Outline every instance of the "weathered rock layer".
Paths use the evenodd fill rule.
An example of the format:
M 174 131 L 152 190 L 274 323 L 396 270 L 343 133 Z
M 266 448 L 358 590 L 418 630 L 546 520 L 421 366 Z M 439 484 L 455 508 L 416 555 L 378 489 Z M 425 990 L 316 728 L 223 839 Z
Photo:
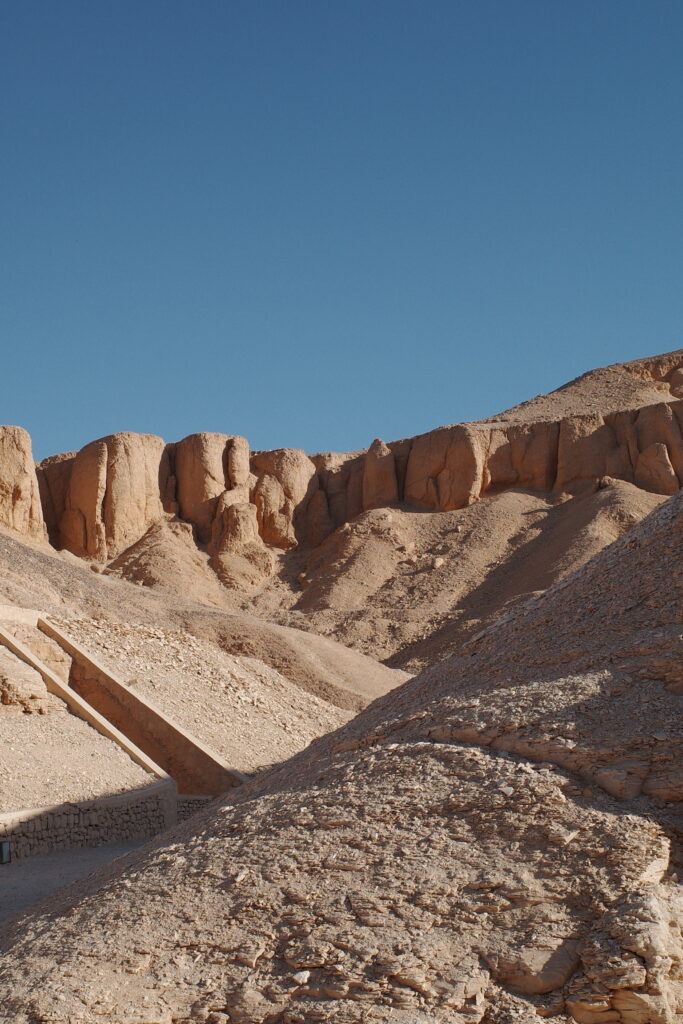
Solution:
M 525 417 L 518 409 L 488 421 L 442 427 L 415 437 L 386 444 L 377 438 L 367 451 L 343 455 L 326 453 L 310 457 L 295 448 L 251 453 L 245 437 L 202 432 L 168 445 L 155 436 L 121 433 L 90 443 L 79 452 L 45 459 L 37 468 L 42 508 L 27 435 L 18 428 L 5 427 L 0 439 L 0 522 L 34 537 L 44 537 L 44 519 L 52 544 L 101 563 L 114 559 L 138 540 L 164 515 L 176 515 L 193 526 L 197 542 L 206 547 L 225 578 L 255 579 L 270 572 L 273 563 L 267 549 L 283 551 L 301 545 L 316 546 L 337 528 L 365 511 L 398 503 L 434 511 L 458 510 L 489 494 L 511 488 L 543 492 L 578 492 L 606 476 L 630 482 L 662 496 L 675 493 L 683 482 L 683 401 L 679 400 L 683 375 L 683 351 L 595 372 L 621 381 L 621 391 L 604 394 L 604 409 L 554 416 L 557 411 L 572 409 L 571 394 L 586 387 L 584 378 L 546 398 L 537 417 L 533 400 Z
M 15 530 L 30 538 L 45 539 L 46 533 L 36 475 L 32 455 L 30 437 L 26 431 L 17 426 L 0 426 L 0 524 Z

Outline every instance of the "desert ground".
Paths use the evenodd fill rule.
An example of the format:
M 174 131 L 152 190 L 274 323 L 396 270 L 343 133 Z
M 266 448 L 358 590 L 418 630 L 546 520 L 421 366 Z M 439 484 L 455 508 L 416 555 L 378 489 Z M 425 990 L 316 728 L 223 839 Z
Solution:
M 683 350 L 599 369 L 496 416 L 346 453 L 253 450 L 239 434 L 198 433 L 171 443 L 151 435 L 119 433 L 34 463 L 29 435 L 19 426 L 0 427 L 0 839 L 15 845 L 12 864 L 0 864 L 0 900 L 12 873 L 29 879 L 0 913 L 0 1020 L 12 1022 L 163 1024 L 305 1024 L 309 1021 L 502 1024 L 547 1019 L 580 1024 L 672 1024 L 683 1019 L 683 669 L 683 497 Z M 185 749 L 231 781 L 193 789 L 177 767 Z M 31 882 L 44 859 L 49 888 Z

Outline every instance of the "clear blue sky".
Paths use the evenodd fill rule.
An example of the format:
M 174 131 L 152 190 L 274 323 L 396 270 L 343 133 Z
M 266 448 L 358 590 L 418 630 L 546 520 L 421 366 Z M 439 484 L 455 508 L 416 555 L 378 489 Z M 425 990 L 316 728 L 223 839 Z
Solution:
M 22 424 L 31 432 L 37 457 L 83 445 L 98 436 L 124 429 L 158 433 L 170 441 L 201 429 L 245 434 L 253 446 L 346 450 L 491 413 L 556 386 L 591 367 L 683 346 L 683 5 L 677 0 L 334 0 L 82 0 L 0 0 L 0 289 L 2 422 Z

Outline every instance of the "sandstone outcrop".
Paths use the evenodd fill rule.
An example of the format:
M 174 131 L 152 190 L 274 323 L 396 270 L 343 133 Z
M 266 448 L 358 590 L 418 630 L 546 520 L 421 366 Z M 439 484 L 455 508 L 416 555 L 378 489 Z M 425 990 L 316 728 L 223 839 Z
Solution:
M 197 542 L 208 550 L 217 567 L 230 554 L 252 561 L 248 576 L 271 573 L 274 559 L 264 557 L 265 550 L 286 551 L 301 545 L 316 547 L 337 528 L 370 510 L 399 504 L 441 513 L 468 507 L 487 495 L 514 488 L 549 494 L 577 493 L 596 487 L 603 477 L 626 481 L 651 492 L 669 496 L 683 483 L 683 402 L 677 398 L 683 373 L 683 352 L 678 352 L 594 371 L 560 389 L 486 421 L 452 425 L 388 444 L 377 438 L 366 452 L 308 455 L 294 448 L 250 453 L 245 437 L 202 432 L 168 445 L 148 435 L 120 434 L 89 444 L 79 452 L 44 460 L 38 468 L 44 515 L 52 542 L 81 556 L 107 562 L 138 541 L 165 511 L 193 525 Z M 28 438 L 5 434 L 5 492 L 12 492 L 14 476 L 23 474 L 16 501 L 4 498 L 4 522 L 38 537 L 42 530 L 26 445 Z M 246 552 L 245 531 L 253 532 L 254 514 L 259 535 Z
M 257 515 L 255 506 L 245 501 L 238 502 L 230 500 L 230 492 L 225 492 L 220 498 L 212 526 L 211 549 L 214 553 L 233 552 L 240 552 L 250 545 L 257 544 L 264 548 L 259 532 Z
M 197 541 L 218 559 L 229 552 L 250 558 L 261 574 L 270 572 L 271 560 L 263 544 L 285 550 L 310 537 L 316 544 L 332 531 L 325 494 L 320 492 L 314 464 L 302 451 L 284 449 L 250 455 L 248 443 L 242 436 L 201 432 L 169 445 L 151 435 L 119 434 L 89 444 L 79 452 L 45 459 L 38 468 L 52 543 L 83 557 L 106 562 L 118 556 L 129 546 L 137 543 L 164 514 L 176 514 L 195 528 Z M 245 556 L 245 530 L 251 532 L 255 521 L 258 533 Z M 240 505 L 241 511 L 229 510 Z
M 365 452 L 359 452 L 350 454 L 326 453 L 310 457 L 317 471 L 320 488 L 326 500 L 328 518 L 333 529 L 356 518 L 363 510 L 363 483 Z
M 213 522 L 211 541 L 209 547 L 211 554 L 210 564 L 224 585 L 237 587 L 253 585 L 272 573 L 274 565 L 273 555 L 260 536 L 256 507 L 247 501 L 235 502 L 230 500 L 231 492 L 225 492 L 219 499 Z
M 385 444 L 377 440 L 365 453 L 311 456 L 318 472 L 319 487 L 326 497 L 326 514 L 333 528 L 356 518 L 362 511 L 399 502 L 440 512 L 465 507 L 487 494 L 509 487 L 542 492 L 575 491 L 595 485 L 604 476 L 625 480 L 658 494 L 672 495 L 683 481 L 683 403 L 675 400 L 683 373 L 683 352 L 678 352 L 592 372 L 554 393 L 486 421 L 443 427 L 411 439 Z
M 431 432 L 414 439 L 410 452 L 407 469 L 404 500 L 415 505 L 447 511 L 464 507 L 478 499 L 482 492 L 488 438 L 485 433 L 477 430 L 468 425 L 459 425 Z
M 296 546 L 301 533 L 306 505 L 318 487 L 315 465 L 303 451 L 296 449 L 279 449 L 272 451 L 258 452 L 251 457 L 251 468 L 257 479 L 253 490 L 253 500 L 256 507 L 260 534 L 265 543 L 281 549 L 288 549 Z
M 59 520 L 60 545 L 76 554 L 105 562 L 115 557 L 140 538 L 154 521 L 159 519 L 163 511 L 160 496 L 160 477 L 163 473 L 162 462 L 165 447 L 162 439 L 151 435 L 120 433 L 95 441 L 79 451 L 73 460 L 64 496 L 64 507 Z
M 80 451 L 46 459 L 38 467 L 42 498 L 52 542 L 81 556 L 105 562 L 116 558 L 131 545 L 136 544 L 165 513 L 176 514 L 195 527 L 198 541 L 209 543 L 218 505 L 249 502 L 250 471 L 248 442 L 242 437 L 206 433 L 192 435 L 177 443 L 166 446 L 160 437 L 122 433 L 91 443 Z
M 510 487 L 542 492 L 574 491 L 593 486 L 604 476 L 632 482 L 654 493 L 669 495 L 678 490 L 683 480 L 683 441 L 680 424 L 683 420 L 683 402 L 675 401 L 624 412 L 578 415 L 555 422 L 523 423 L 473 423 L 441 428 L 408 440 L 385 445 L 375 440 L 368 452 L 335 462 L 328 456 L 313 456 L 319 470 L 320 488 L 326 493 L 330 519 L 335 527 L 356 517 L 361 511 L 399 502 L 434 511 L 447 511 L 466 507 L 486 495 Z M 404 476 L 396 470 L 399 449 L 406 466 Z
M 204 542 L 209 540 L 217 497 L 230 486 L 227 477 L 227 447 L 229 440 L 227 435 L 215 433 L 199 433 L 188 436 L 173 446 L 174 458 L 175 493 L 180 517 L 196 526 L 198 538 Z
M 0 426 L 0 523 L 33 539 L 41 540 L 47 537 L 41 505 L 37 478 L 32 454 L 30 437 L 24 429 L 16 426 Z
M 661 494 L 675 494 L 680 486 L 679 479 L 672 466 L 669 450 L 664 442 L 655 442 L 639 453 L 636 463 L 634 475 L 635 483 L 646 490 Z
M 175 492 L 180 518 L 195 524 L 200 542 L 207 543 L 210 539 L 218 499 L 224 492 L 239 489 L 238 496 L 241 501 L 248 500 L 248 490 L 250 473 L 248 444 L 246 438 L 216 433 L 200 433 L 191 435 L 171 447 L 175 481 Z
M 36 470 L 44 518 L 50 542 L 54 547 L 61 548 L 59 526 L 61 516 L 65 508 L 67 491 L 73 463 L 78 452 L 67 452 L 48 457 L 36 465 Z
M 397 502 L 399 497 L 398 483 L 394 456 L 390 449 L 379 437 L 372 444 L 368 450 L 363 461 L 363 473 L 362 494 L 364 511 L 382 507 Z

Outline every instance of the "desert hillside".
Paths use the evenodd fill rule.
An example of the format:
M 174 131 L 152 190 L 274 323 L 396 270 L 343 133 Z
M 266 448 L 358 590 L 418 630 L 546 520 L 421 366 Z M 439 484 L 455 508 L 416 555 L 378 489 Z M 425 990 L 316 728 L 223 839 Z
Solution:
M 4 1012 L 15 1021 L 243 1021 L 531 1021 L 542 1017 L 580 1022 L 674 1022 L 683 1011 L 683 901 L 680 895 L 682 766 L 680 641 L 681 589 L 678 552 L 683 541 L 683 502 L 676 495 L 569 577 L 514 609 L 453 657 L 409 681 L 343 727 L 138 855 L 21 923 L 8 933 L 2 972 Z
M 74 819 L 87 846 L 101 842 L 94 802 L 138 801 L 118 817 L 116 838 L 159 834 L 150 844 L 1 926 L 0 1021 L 80 1024 L 108 1020 L 131 1024 L 303 1024 L 307 1021 L 506 1024 L 543 1017 L 580 1024 L 673 1024 L 683 1018 L 682 773 L 681 584 L 678 555 L 683 535 L 683 355 L 681 351 L 601 369 L 485 421 L 458 424 L 352 453 L 256 452 L 238 435 L 201 433 L 170 444 L 152 435 L 116 434 L 34 465 L 29 435 L 18 426 L 0 429 L 0 814 L 25 815 L 24 854 L 71 847 Z M 174 744 L 186 739 L 234 787 L 188 784 Z M 174 737 L 167 762 L 154 757 L 125 726 L 135 707 Z M 149 824 L 149 794 L 162 791 L 166 805 Z M 30 846 L 45 820 L 44 847 Z
M 2 6 L 3 400 L 0 416 L 0 1024 L 683 1024 L 683 363 L 681 131 L 683 4 L 506 2 L 155 0 L 110 3 L 63 0 Z

